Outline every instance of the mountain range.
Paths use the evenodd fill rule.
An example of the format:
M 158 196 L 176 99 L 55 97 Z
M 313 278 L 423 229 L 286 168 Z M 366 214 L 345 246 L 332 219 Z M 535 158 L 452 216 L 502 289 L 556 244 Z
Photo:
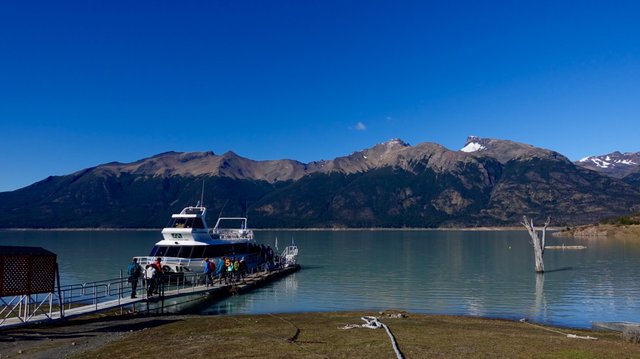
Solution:
M 628 180 L 632 178 L 637 178 L 640 173 L 640 152 L 631 152 L 621 153 L 617 151 L 606 155 L 592 156 L 587 157 L 575 162 L 579 166 L 597 171 L 606 175 L 616 178 L 625 178 Z
M 161 228 L 171 215 L 187 205 L 196 204 L 204 184 L 204 204 L 215 214 L 222 213 L 227 216 L 248 216 L 253 227 L 263 228 L 430 227 L 464 227 L 517 225 L 524 214 L 541 221 L 551 215 L 554 225 L 581 224 L 640 211 L 640 152 L 589 157 L 575 163 L 557 152 L 507 140 L 469 137 L 461 150 L 450 150 L 436 143 L 422 143 L 412 146 L 397 138 L 333 160 L 304 163 L 292 160 L 255 161 L 230 152 L 219 155 L 209 152 L 167 152 L 130 163 L 111 162 L 63 176 L 52 176 L 21 189 L 0 193 L 0 228 Z

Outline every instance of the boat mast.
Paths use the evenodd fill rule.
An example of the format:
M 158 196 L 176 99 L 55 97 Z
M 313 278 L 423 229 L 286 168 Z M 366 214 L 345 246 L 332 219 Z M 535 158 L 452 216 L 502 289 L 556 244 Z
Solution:
M 203 196 L 204 198 L 204 186 L 205 182 L 203 178 L 202 185 L 201 195 L 200 206 L 203 207 L 204 207 Z
M 229 199 L 227 199 L 223 205 L 220 211 L 218 216 L 219 218 L 223 216 L 222 215 L 223 211 L 226 206 L 227 202 L 228 204 Z

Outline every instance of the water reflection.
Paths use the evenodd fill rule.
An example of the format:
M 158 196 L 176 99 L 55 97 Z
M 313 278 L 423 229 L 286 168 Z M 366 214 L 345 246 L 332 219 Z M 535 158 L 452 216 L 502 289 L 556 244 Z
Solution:
M 547 306 L 546 299 L 544 295 L 544 281 L 545 275 L 541 273 L 535 273 L 535 304 L 533 310 L 532 316 L 542 322 L 546 321 L 547 315 Z
M 285 295 L 295 295 L 296 292 L 298 287 L 297 277 L 294 275 L 283 278 L 283 281 L 285 285 L 284 287 L 284 291 Z
M 452 231 L 333 231 L 321 232 L 266 231 L 255 232 L 258 242 L 274 245 L 277 236 L 281 246 L 292 237 L 300 248 L 299 262 L 303 265 L 302 271 L 245 295 L 233 297 L 210 305 L 204 311 L 208 313 L 252 313 L 398 309 L 426 313 L 439 313 L 503 317 L 517 319 L 525 317 L 533 321 L 570 326 L 589 327 L 591 321 L 640 321 L 640 305 L 637 299 L 640 295 L 640 241 L 590 239 L 585 241 L 548 237 L 548 245 L 586 245 L 586 250 L 545 251 L 545 267 L 551 269 L 543 275 L 535 275 L 532 247 L 525 231 L 498 231 L 474 232 Z M 145 254 L 160 237 L 158 232 L 0 232 L 0 244 L 37 245 L 57 253 L 63 276 L 63 283 L 80 282 L 117 276 L 133 255 Z

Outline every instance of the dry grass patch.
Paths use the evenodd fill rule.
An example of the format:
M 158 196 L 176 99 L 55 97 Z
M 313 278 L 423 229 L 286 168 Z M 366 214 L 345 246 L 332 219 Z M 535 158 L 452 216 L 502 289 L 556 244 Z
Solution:
M 343 358 L 389 358 L 395 356 L 385 330 L 358 329 L 342 330 L 338 328 L 348 324 L 360 324 L 360 316 L 372 313 L 311 313 L 307 314 L 285 314 L 277 315 L 206 317 L 184 320 L 149 330 L 142 331 L 88 354 L 97 357 L 125 357 L 132 352 L 142 355 L 158 355 L 158 343 L 163 347 L 170 348 L 173 356 L 186 356 L 205 357 L 215 353 L 216 358 L 239 357 L 302 358 L 334 357 Z M 559 329 L 564 332 L 599 337 L 597 341 L 574 339 L 537 327 L 518 322 L 465 317 L 414 315 L 410 314 L 405 318 L 381 320 L 390 327 L 398 342 L 400 349 L 407 358 L 456 358 L 497 357 L 524 358 L 537 357 L 560 358 L 599 358 L 640 357 L 640 346 L 623 341 L 619 334 Z
M 338 329 L 348 324 L 362 324 L 361 316 L 372 315 L 381 317 L 381 321 L 388 325 L 396 338 L 400 349 L 406 358 L 467 358 L 490 357 L 527 358 L 640 358 L 640 345 L 623 340 L 619 333 L 585 331 L 535 326 L 518 322 L 468 317 L 440 316 L 409 314 L 404 318 L 390 318 L 374 313 L 314 313 L 236 316 L 180 316 L 130 319 L 99 328 L 100 332 L 111 333 L 112 340 L 100 342 L 95 339 L 96 329 L 88 333 L 85 347 L 81 350 L 56 353 L 78 358 L 122 358 L 137 357 L 250 358 L 393 358 L 394 354 L 389 338 L 383 329 L 375 330 L 362 328 Z M 568 338 L 554 331 L 598 337 L 597 341 Z M 70 332 L 78 334 L 80 328 L 70 328 Z

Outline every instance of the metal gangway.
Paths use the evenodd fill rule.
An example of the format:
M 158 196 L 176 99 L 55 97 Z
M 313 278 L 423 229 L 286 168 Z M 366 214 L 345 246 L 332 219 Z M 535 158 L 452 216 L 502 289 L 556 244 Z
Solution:
M 292 245 L 285 247 L 281 255 L 282 260 L 285 267 L 294 266 L 297 264 L 298 247 L 296 245 L 292 244 Z
M 214 278 L 213 283 L 206 283 L 204 273 L 188 272 L 163 274 L 159 277 L 157 285 L 158 295 L 147 296 L 146 283 L 141 279 L 137 291 L 137 298 L 131 298 L 131 285 L 120 270 L 120 277 L 86 283 L 58 286 L 51 292 L 26 295 L 18 295 L 11 297 L 0 297 L 0 330 L 5 328 L 37 323 L 48 322 L 101 312 L 102 311 L 118 309 L 122 312 L 126 306 L 131 306 L 131 311 L 163 311 L 169 305 L 168 300 L 182 298 L 182 303 L 191 300 L 196 300 L 217 293 L 223 294 L 237 292 L 239 288 L 253 285 L 287 269 L 285 268 L 261 268 L 240 278 L 227 281 L 218 277 Z

